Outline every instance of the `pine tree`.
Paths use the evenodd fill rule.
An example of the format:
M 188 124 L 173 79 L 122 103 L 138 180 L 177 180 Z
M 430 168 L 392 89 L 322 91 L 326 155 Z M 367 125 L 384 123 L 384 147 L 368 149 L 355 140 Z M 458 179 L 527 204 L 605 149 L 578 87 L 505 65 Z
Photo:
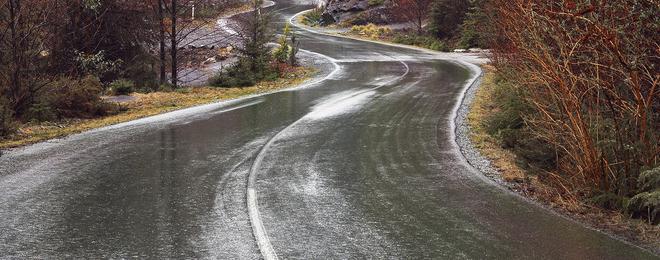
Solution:
M 456 35 L 470 7 L 470 0 L 437 0 L 432 3 L 430 14 L 430 31 L 437 37 L 441 39 L 451 38 Z
M 461 37 L 460 46 L 463 48 L 471 48 L 478 47 L 483 48 L 487 45 L 486 41 L 486 37 L 484 37 L 485 30 L 484 29 L 484 24 L 488 19 L 487 15 L 483 12 L 483 1 L 474 1 L 467 14 L 466 13 L 466 17 L 461 26 Z

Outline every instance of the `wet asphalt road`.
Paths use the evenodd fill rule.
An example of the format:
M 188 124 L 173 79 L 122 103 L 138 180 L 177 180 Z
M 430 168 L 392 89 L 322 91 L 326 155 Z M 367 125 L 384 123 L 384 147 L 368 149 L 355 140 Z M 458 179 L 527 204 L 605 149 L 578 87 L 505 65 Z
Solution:
M 549 213 L 491 184 L 464 162 L 453 141 L 453 113 L 465 86 L 476 75 L 463 64 L 437 59 L 424 52 L 320 35 L 299 30 L 303 49 L 329 56 L 333 63 L 317 55 L 325 80 L 299 89 L 190 109 L 119 125 L 11 151 L 0 158 L 0 255 L 4 258 L 235 258 L 256 259 L 265 254 L 282 258 L 346 258 L 549 259 L 653 259 L 653 255 Z M 280 22 L 307 7 L 283 3 L 276 5 Z

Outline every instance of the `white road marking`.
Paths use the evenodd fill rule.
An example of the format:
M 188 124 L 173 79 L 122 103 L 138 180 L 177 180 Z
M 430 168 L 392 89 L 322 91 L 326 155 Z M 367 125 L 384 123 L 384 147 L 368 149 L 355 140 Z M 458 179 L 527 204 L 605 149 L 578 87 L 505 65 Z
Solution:
M 283 130 L 279 132 L 266 143 L 259 152 L 250 170 L 248 177 L 248 184 L 246 193 L 247 197 L 247 201 L 248 213 L 254 236 L 263 257 L 267 260 L 274 260 L 278 259 L 277 255 L 273 248 L 262 221 L 258 207 L 258 198 L 256 188 L 257 172 L 267 151 L 272 145 L 281 135 L 301 120 L 299 120 L 288 126 Z M 329 61 L 333 64 L 334 68 L 332 72 L 323 78 L 297 87 L 298 88 L 314 85 L 334 77 L 342 68 L 334 59 L 322 54 L 304 50 L 301 51 L 315 55 L 317 55 Z

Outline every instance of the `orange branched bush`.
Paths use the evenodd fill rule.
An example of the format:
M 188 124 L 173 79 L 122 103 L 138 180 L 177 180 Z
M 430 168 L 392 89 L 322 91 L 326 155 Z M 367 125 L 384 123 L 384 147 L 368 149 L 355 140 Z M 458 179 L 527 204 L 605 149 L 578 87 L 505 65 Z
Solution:
M 493 39 L 493 61 L 500 71 L 507 71 L 506 78 L 519 87 L 535 112 L 524 116 L 530 130 L 556 150 L 558 180 L 557 187 L 570 195 L 588 196 L 600 193 L 611 193 L 620 196 L 633 196 L 637 190 L 637 179 L 641 170 L 658 166 L 660 130 L 660 67 L 660 3 L 652 0 L 575 0 L 553 1 L 531 0 L 491 0 L 489 11 L 497 39 Z

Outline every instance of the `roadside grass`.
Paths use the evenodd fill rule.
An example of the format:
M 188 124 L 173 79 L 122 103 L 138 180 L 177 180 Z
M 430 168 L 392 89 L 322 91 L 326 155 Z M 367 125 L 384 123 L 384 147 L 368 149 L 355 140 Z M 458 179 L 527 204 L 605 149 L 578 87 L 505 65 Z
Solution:
M 516 163 L 516 156 L 513 152 L 506 150 L 499 145 L 499 141 L 488 133 L 484 124 L 488 119 L 488 115 L 495 112 L 500 108 L 493 102 L 493 89 L 495 86 L 494 79 L 495 75 L 493 66 L 488 65 L 481 66 L 485 72 L 480 88 L 475 95 L 474 100 L 470 107 L 467 119 L 468 124 L 471 130 L 470 135 L 470 139 L 476 148 L 480 150 L 482 154 L 490 159 L 494 167 L 502 173 L 502 178 L 508 182 L 520 182 L 527 178 L 525 173 Z
M 322 22 L 323 9 L 321 8 L 315 8 L 301 15 L 297 18 L 299 23 L 309 26 L 314 27 L 320 26 Z
M 521 167 L 516 153 L 502 147 L 502 140 L 488 133 L 486 123 L 501 110 L 495 97 L 498 86 L 496 82 L 496 69 L 491 65 L 482 65 L 484 76 L 481 84 L 470 107 L 467 122 L 470 128 L 470 140 L 475 147 L 485 157 L 491 161 L 492 165 L 500 174 L 499 178 L 507 182 L 509 188 L 516 192 L 540 202 L 560 212 L 600 230 L 604 230 L 649 249 L 657 253 L 660 248 L 660 225 L 650 225 L 643 220 L 633 219 L 619 211 L 613 210 L 607 210 L 579 201 L 564 200 L 542 179 Z
M 451 50 L 450 46 L 447 42 L 439 40 L 433 37 L 425 35 L 418 35 L 414 32 L 398 30 L 394 30 L 386 26 L 380 26 L 370 23 L 366 25 L 352 25 L 348 31 L 340 33 L 342 35 L 356 38 L 386 42 L 412 46 L 423 48 L 436 51 L 447 52 Z
M 253 86 L 241 88 L 225 88 L 205 87 L 185 88 L 167 92 L 156 92 L 144 94 L 138 93 L 131 94 L 134 99 L 130 101 L 119 103 L 121 112 L 117 114 L 93 119 L 72 119 L 56 122 L 28 123 L 18 126 L 18 132 L 0 141 L 0 149 L 13 148 L 56 138 L 60 138 L 70 135 L 94 129 L 173 111 L 200 105 L 233 99 L 241 97 L 269 92 L 297 85 L 302 83 L 317 72 L 313 68 L 295 68 L 288 76 L 272 81 L 266 81 L 260 82 Z

